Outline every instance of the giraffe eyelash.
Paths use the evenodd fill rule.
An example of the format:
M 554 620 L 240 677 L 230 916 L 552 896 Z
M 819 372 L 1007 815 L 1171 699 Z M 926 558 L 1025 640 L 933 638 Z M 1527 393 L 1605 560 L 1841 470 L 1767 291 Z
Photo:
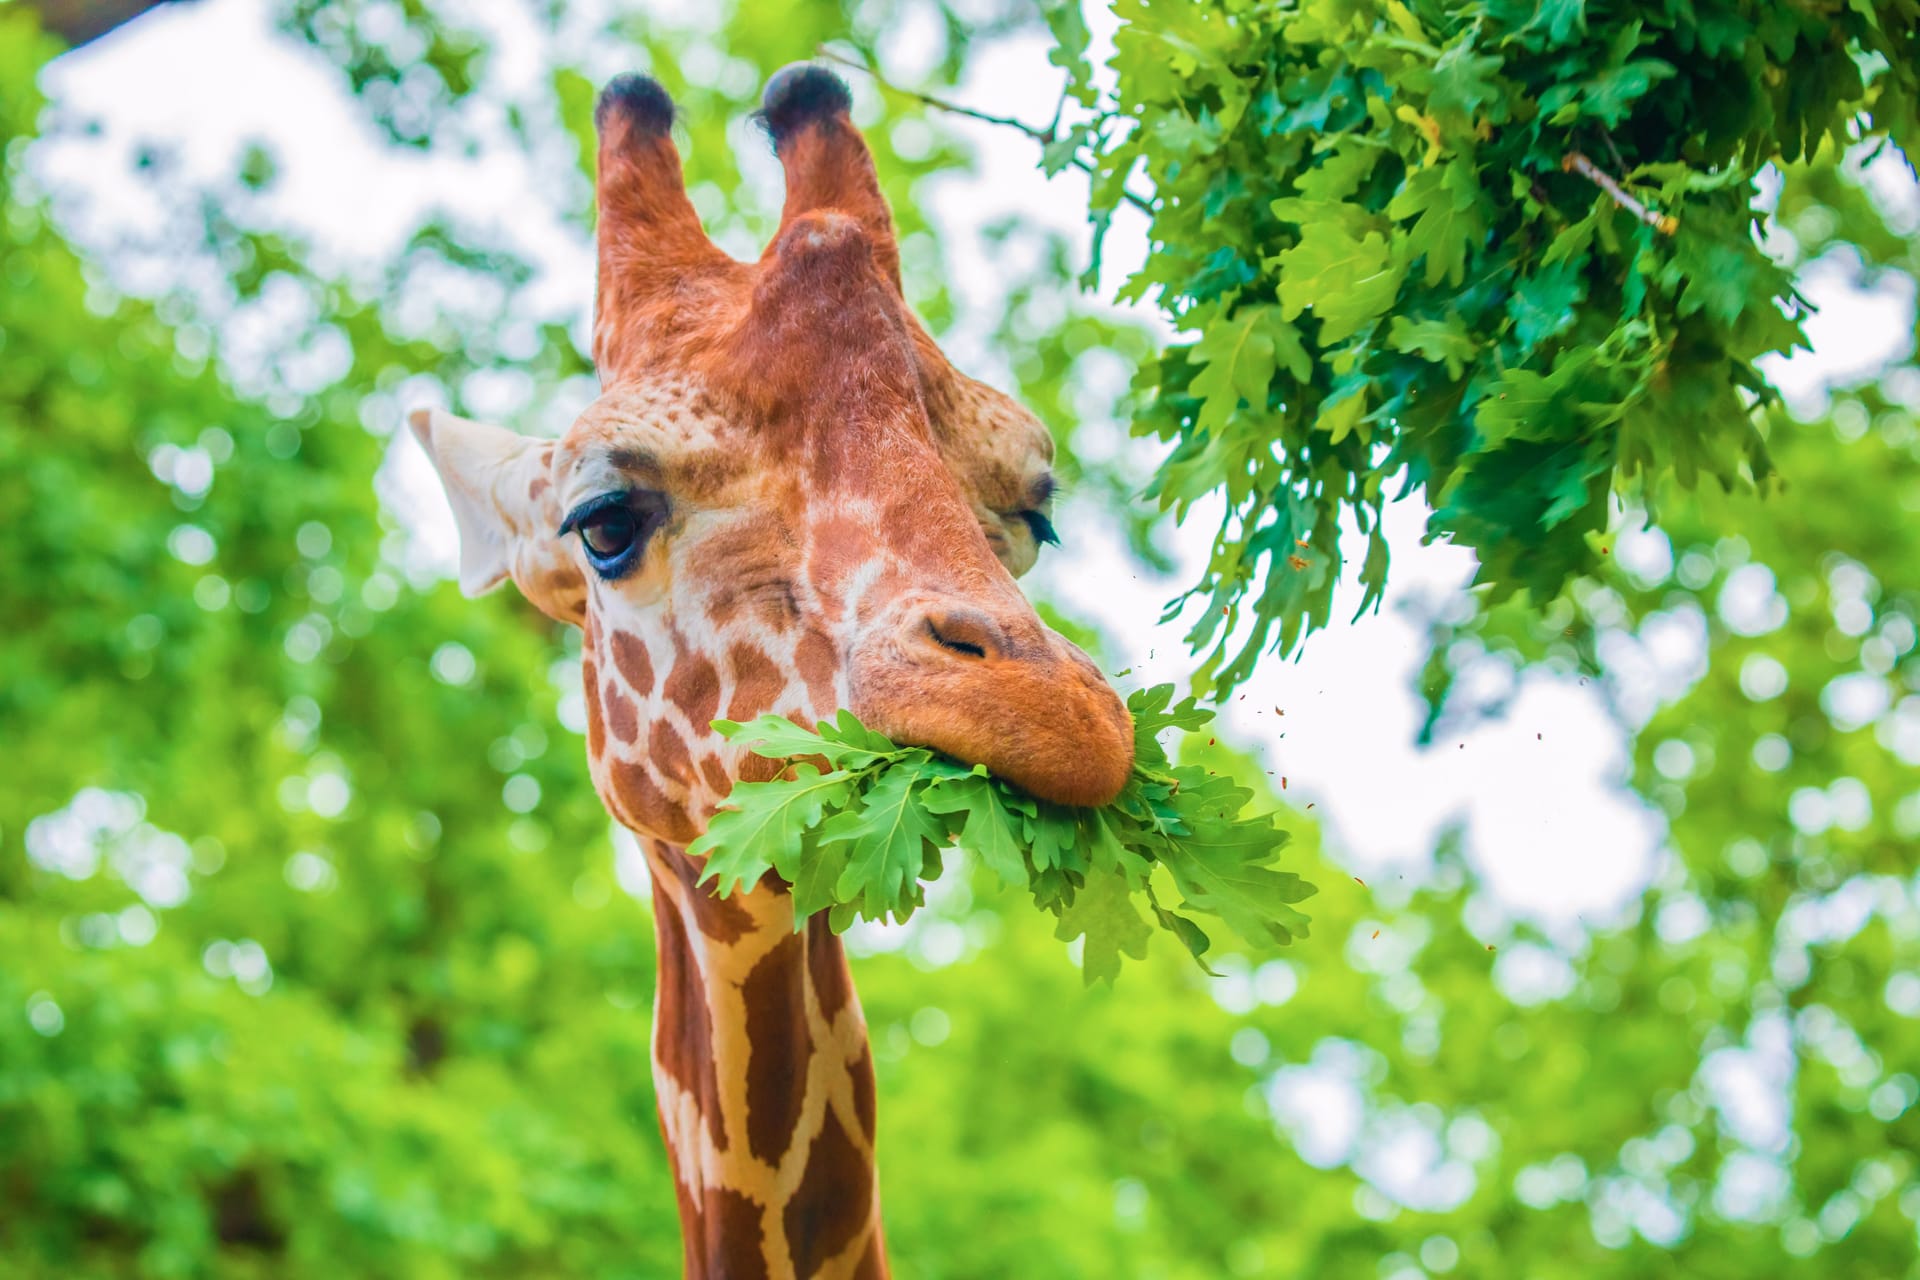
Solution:
M 568 513 L 556 531 L 556 537 L 564 537 L 579 528 L 586 520 L 605 509 L 626 503 L 631 496 L 629 491 L 617 491 L 598 495 L 581 503 Z
M 1048 516 L 1039 510 L 1027 510 L 1016 513 L 1017 517 L 1024 521 L 1036 542 L 1045 545 L 1059 545 L 1061 541 L 1057 531 Z

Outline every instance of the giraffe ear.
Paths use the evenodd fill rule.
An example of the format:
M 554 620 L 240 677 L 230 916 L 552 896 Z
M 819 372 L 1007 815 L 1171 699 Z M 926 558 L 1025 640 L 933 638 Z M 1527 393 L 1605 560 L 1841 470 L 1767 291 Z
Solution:
M 511 576 L 532 602 L 556 618 L 571 615 L 577 575 L 559 552 L 557 503 L 550 482 L 551 442 L 456 416 L 439 409 L 419 409 L 409 414 L 409 424 L 439 474 L 455 519 L 460 543 L 458 582 L 467 597 L 483 595 Z

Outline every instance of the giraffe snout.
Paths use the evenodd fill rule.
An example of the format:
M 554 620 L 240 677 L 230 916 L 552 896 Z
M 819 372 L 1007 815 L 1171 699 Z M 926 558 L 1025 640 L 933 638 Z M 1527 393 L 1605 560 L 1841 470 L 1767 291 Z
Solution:
M 1062 804 L 1096 806 L 1110 802 L 1126 784 L 1133 764 L 1132 722 L 1121 700 L 1088 657 L 1033 616 L 1001 617 L 984 608 L 952 601 L 932 601 L 904 614 L 891 644 L 866 646 L 854 659 L 851 677 L 854 711 L 867 724 L 898 741 L 931 747 L 969 764 L 978 763 L 1042 799 Z

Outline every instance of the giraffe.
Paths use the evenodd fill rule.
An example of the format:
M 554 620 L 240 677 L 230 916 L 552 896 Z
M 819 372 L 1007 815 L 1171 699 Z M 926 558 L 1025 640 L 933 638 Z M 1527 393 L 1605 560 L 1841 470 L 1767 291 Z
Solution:
M 608 811 L 637 836 L 650 866 L 659 963 L 651 1046 L 659 1116 L 674 1173 L 688 1277 L 797 1279 L 887 1276 L 875 1167 L 875 1082 L 865 1023 L 839 939 L 817 917 L 797 933 L 788 890 L 773 876 L 724 900 L 697 884 L 700 868 L 684 852 L 737 780 L 771 778 L 781 767 L 721 740 L 710 722 L 776 712 L 808 725 L 846 706 L 877 731 L 981 764 L 1049 801 L 1100 805 L 1118 794 L 1133 764 L 1128 712 L 1090 658 L 1043 625 L 1015 582 L 1051 540 L 1052 440 L 1031 412 L 952 366 L 903 301 L 895 231 L 844 83 L 816 64 L 794 64 L 769 80 L 758 115 L 786 172 L 786 197 L 778 232 L 757 262 L 737 262 L 710 243 L 685 193 L 667 93 L 646 76 L 616 77 L 596 103 L 598 275 L 593 350 L 603 392 L 557 442 L 422 409 L 409 422 L 437 469 L 460 529 L 460 588 L 474 596 L 510 579 L 540 611 L 581 628 L 589 772 Z

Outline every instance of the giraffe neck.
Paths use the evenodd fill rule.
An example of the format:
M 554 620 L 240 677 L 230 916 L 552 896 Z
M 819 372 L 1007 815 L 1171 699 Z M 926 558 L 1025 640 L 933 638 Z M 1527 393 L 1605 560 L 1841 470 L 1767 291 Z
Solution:
M 676 847 L 649 842 L 659 964 L 653 1027 L 653 1074 L 679 1202 L 688 1280 L 885 1280 L 874 1155 L 875 1107 L 873 1067 L 865 1025 L 839 939 L 817 918 L 795 934 L 789 894 L 770 882 L 722 901 L 695 883 L 698 868 Z

